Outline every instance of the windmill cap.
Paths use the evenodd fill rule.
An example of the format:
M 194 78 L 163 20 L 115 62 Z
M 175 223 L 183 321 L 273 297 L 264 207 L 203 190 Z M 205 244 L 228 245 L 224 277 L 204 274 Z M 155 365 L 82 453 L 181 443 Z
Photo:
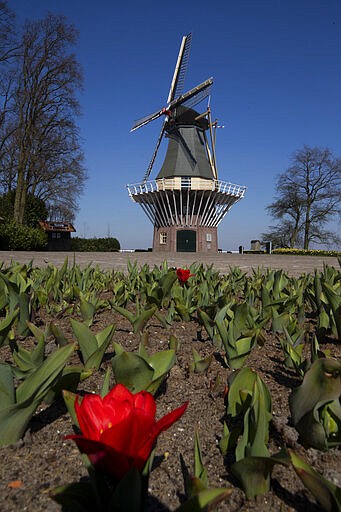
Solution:
M 173 111 L 173 115 L 168 121 L 166 127 L 167 131 L 171 130 L 173 125 L 183 125 L 196 126 L 204 130 L 207 130 L 209 126 L 208 120 L 204 117 L 199 118 L 201 119 L 195 119 L 201 114 L 194 110 L 194 109 L 181 105 L 176 107 Z

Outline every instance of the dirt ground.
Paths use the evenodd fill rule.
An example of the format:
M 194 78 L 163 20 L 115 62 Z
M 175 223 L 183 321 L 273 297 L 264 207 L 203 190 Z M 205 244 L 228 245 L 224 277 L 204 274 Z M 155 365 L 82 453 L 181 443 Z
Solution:
M 157 397 L 157 417 L 161 416 L 188 400 L 189 406 L 183 417 L 159 437 L 156 450 L 155 466 L 151 474 L 149 493 L 148 512 L 174 511 L 185 498 L 184 477 L 185 472 L 193 473 L 194 453 L 193 447 L 195 428 L 199 434 L 204 464 L 207 468 L 210 487 L 228 487 L 232 489 L 232 493 L 217 510 L 230 512 L 239 511 L 304 511 L 317 512 L 321 509 L 311 494 L 303 485 L 292 469 L 282 466 L 274 466 L 270 492 L 253 500 L 248 500 L 230 471 L 231 460 L 222 456 L 217 443 L 223 432 L 223 421 L 225 413 L 224 396 L 225 385 L 230 371 L 222 364 L 220 355 L 195 322 L 175 322 L 169 330 L 165 330 L 157 321 L 152 319 L 148 326 L 149 340 L 148 345 L 151 352 L 167 347 L 171 333 L 179 340 L 176 363 L 172 369 L 165 385 Z M 5 512 L 27 511 L 32 512 L 57 512 L 61 510 L 59 505 L 52 501 L 49 494 L 54 487 L 81 480 L 87 475 L 77 448 L 72 441 L 64 439 L 66 435 L 73 433 L 73 426 L 62 400 L 49 407 L 41 406 L 31 422 L 24 439 L 13 445 L 1 449 L 0 482 L 0 511 Z M 282 446 L 291 447 L 328 479 L 341 487 L 341 451 L 335 448 L 323 453 L 314 449 L 305 450 L 298 442 L 298 435 L 290 423 L 288 397 L 292 389 L 299 384 L 295 373 L 283 365 L 283 352 L 274 334 L 267 333 L 265 345 L 252 351 L 246 362 L 247 366 L 257 371 L 269 388 L 273 402 L 273 421 L 271 425 L 269 449 L 271 453 L 277 453 Z M 97 315 L 93 328 L 94 333 L 112 323 L 117 324 L 113 340 L 129 350 L 135 350 L 139 342 L 138 337 L 132 333 L 126 320 L 111 310 L 104 310 Z M 88 392 L 99 392 L 112 355 L 109 350 L 100 370 L 81 383 L 78 389 Z M 69 318 L 51 318 L 42 311 L 34 322 L 41 327 L 53 320 L 69 338 L 73 337 Z M 214 355 L 207 371 L 201 374 L 190 372 L 190 364 L 193 360 L 192 347 L 203 356 Z M 332 357 L 341 357 L 340 343 L 327 342 L 321 349 L 330 351 Z M 7 346 L 0 349 L 0 360 L 10 360 L 11 355 Z

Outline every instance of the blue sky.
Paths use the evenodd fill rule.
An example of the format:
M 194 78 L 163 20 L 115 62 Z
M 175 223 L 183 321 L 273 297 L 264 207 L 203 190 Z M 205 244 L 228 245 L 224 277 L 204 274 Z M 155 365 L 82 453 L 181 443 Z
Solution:
M 212 114 L 225 128 L 218 131 L 217 138 L 218 173 L 220 179 L 247 186 L 245 198 L 233 206 L 219 226 L 219 247 L 225 250 L 236 250 L 240 244 L 249 249 L 251 240 L 259 238 L 272 222 L 264 209 L 274 199 L 276 177 L 289 166 L 292 153 L 304 145 L 329 147 L 335 155 L 341 156 L 341 0 L 173 0 L 169 2 L 161 0 L 37 0 L 8 0 L 9 7 L 17 13 L 18 21 L 43 18 L 48 11 L 64 15 L 79 31 L 79 41 L 75 51 L 84 73 L 84 90 L 81 95 L 82 115 L 78 122 L 83 143 L 88 179 L 75 224 L 78 236 L 114 236 L 120 241 L 122 249 L 145 248 L 152 246 L 152 226 L 140 207 L 130 200 L 125 185 L 141 181 L 151 157 L 159 133 L 161 120 L 156 121 L 130 134 L 133 121 L 163 106 L 167 97 L 182 35 L 192 32 L 192 45 L 184 90 L 189 89 L 213 75 L 214 81 L 211 99 Z M 162 162 L 162 150 L 150 178 L 154 178 Z

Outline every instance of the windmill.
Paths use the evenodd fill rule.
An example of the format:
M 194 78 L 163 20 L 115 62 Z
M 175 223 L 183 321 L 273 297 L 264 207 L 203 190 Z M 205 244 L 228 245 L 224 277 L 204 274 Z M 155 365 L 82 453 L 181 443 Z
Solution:
M 218 180 L 215 147 L 217 122 L 211 120 L 211 110 L 209 105 L 202 114 L 193 109 L 209 95 L 213 82 L 211 77 L 183 94 L 183 89 L 191 42 L 191 33 L 182 38 L 179 52 L 168 96 L 165 104 L 153 113 L 135 121 L 131 131 L 135 131 L 149 123 L 163 117 L 160 133 L 151 159 L 141 183 L 127 186 L 130 197 L 141 206 L 154 226 L 153 251 L 201 252 L 218 252 L 217 232 L 217 226 L 233 204 L 240 200 L 244 195 L 246 187 Z M 154 181 L 149 179 L 163 138 L 168 138 L 168 146 L 164 161 Z

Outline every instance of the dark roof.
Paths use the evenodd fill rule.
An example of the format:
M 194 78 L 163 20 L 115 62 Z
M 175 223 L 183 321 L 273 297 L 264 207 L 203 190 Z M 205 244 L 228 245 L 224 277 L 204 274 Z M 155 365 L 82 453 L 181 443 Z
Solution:
M 43 220 L 39 221 L 39 223 L 42 228 L 45 232 L 52 232 L 50 231 L 59 232 L 76 232 L 76 230 L 72 224 L 68 222 L 48 221 L 44 221 Z
M 173 130 L 169 131 L 167 136 L 169 140 L 165 159 L 156 179 L 179 177 L 198 177 L 213 180 L 214 176 L 209 162 L 207 156 L 205 148 L 205 143 L 202 130 L 196 126 L 190 125 L 182 125 L 180 126 L 175 126 Z
M 171 130 L 174 125 L 185 125 L 196 126 L 204 130 L 208 130 L 209 125 L 208 121 L 205 116 L 199 119 L 195 119 L 200 115 L 196 110 L 190 108 L 183 105 L 180 105 L 173 110 L 173 116 L 169 120 L 166 125 L 166 131 Z

